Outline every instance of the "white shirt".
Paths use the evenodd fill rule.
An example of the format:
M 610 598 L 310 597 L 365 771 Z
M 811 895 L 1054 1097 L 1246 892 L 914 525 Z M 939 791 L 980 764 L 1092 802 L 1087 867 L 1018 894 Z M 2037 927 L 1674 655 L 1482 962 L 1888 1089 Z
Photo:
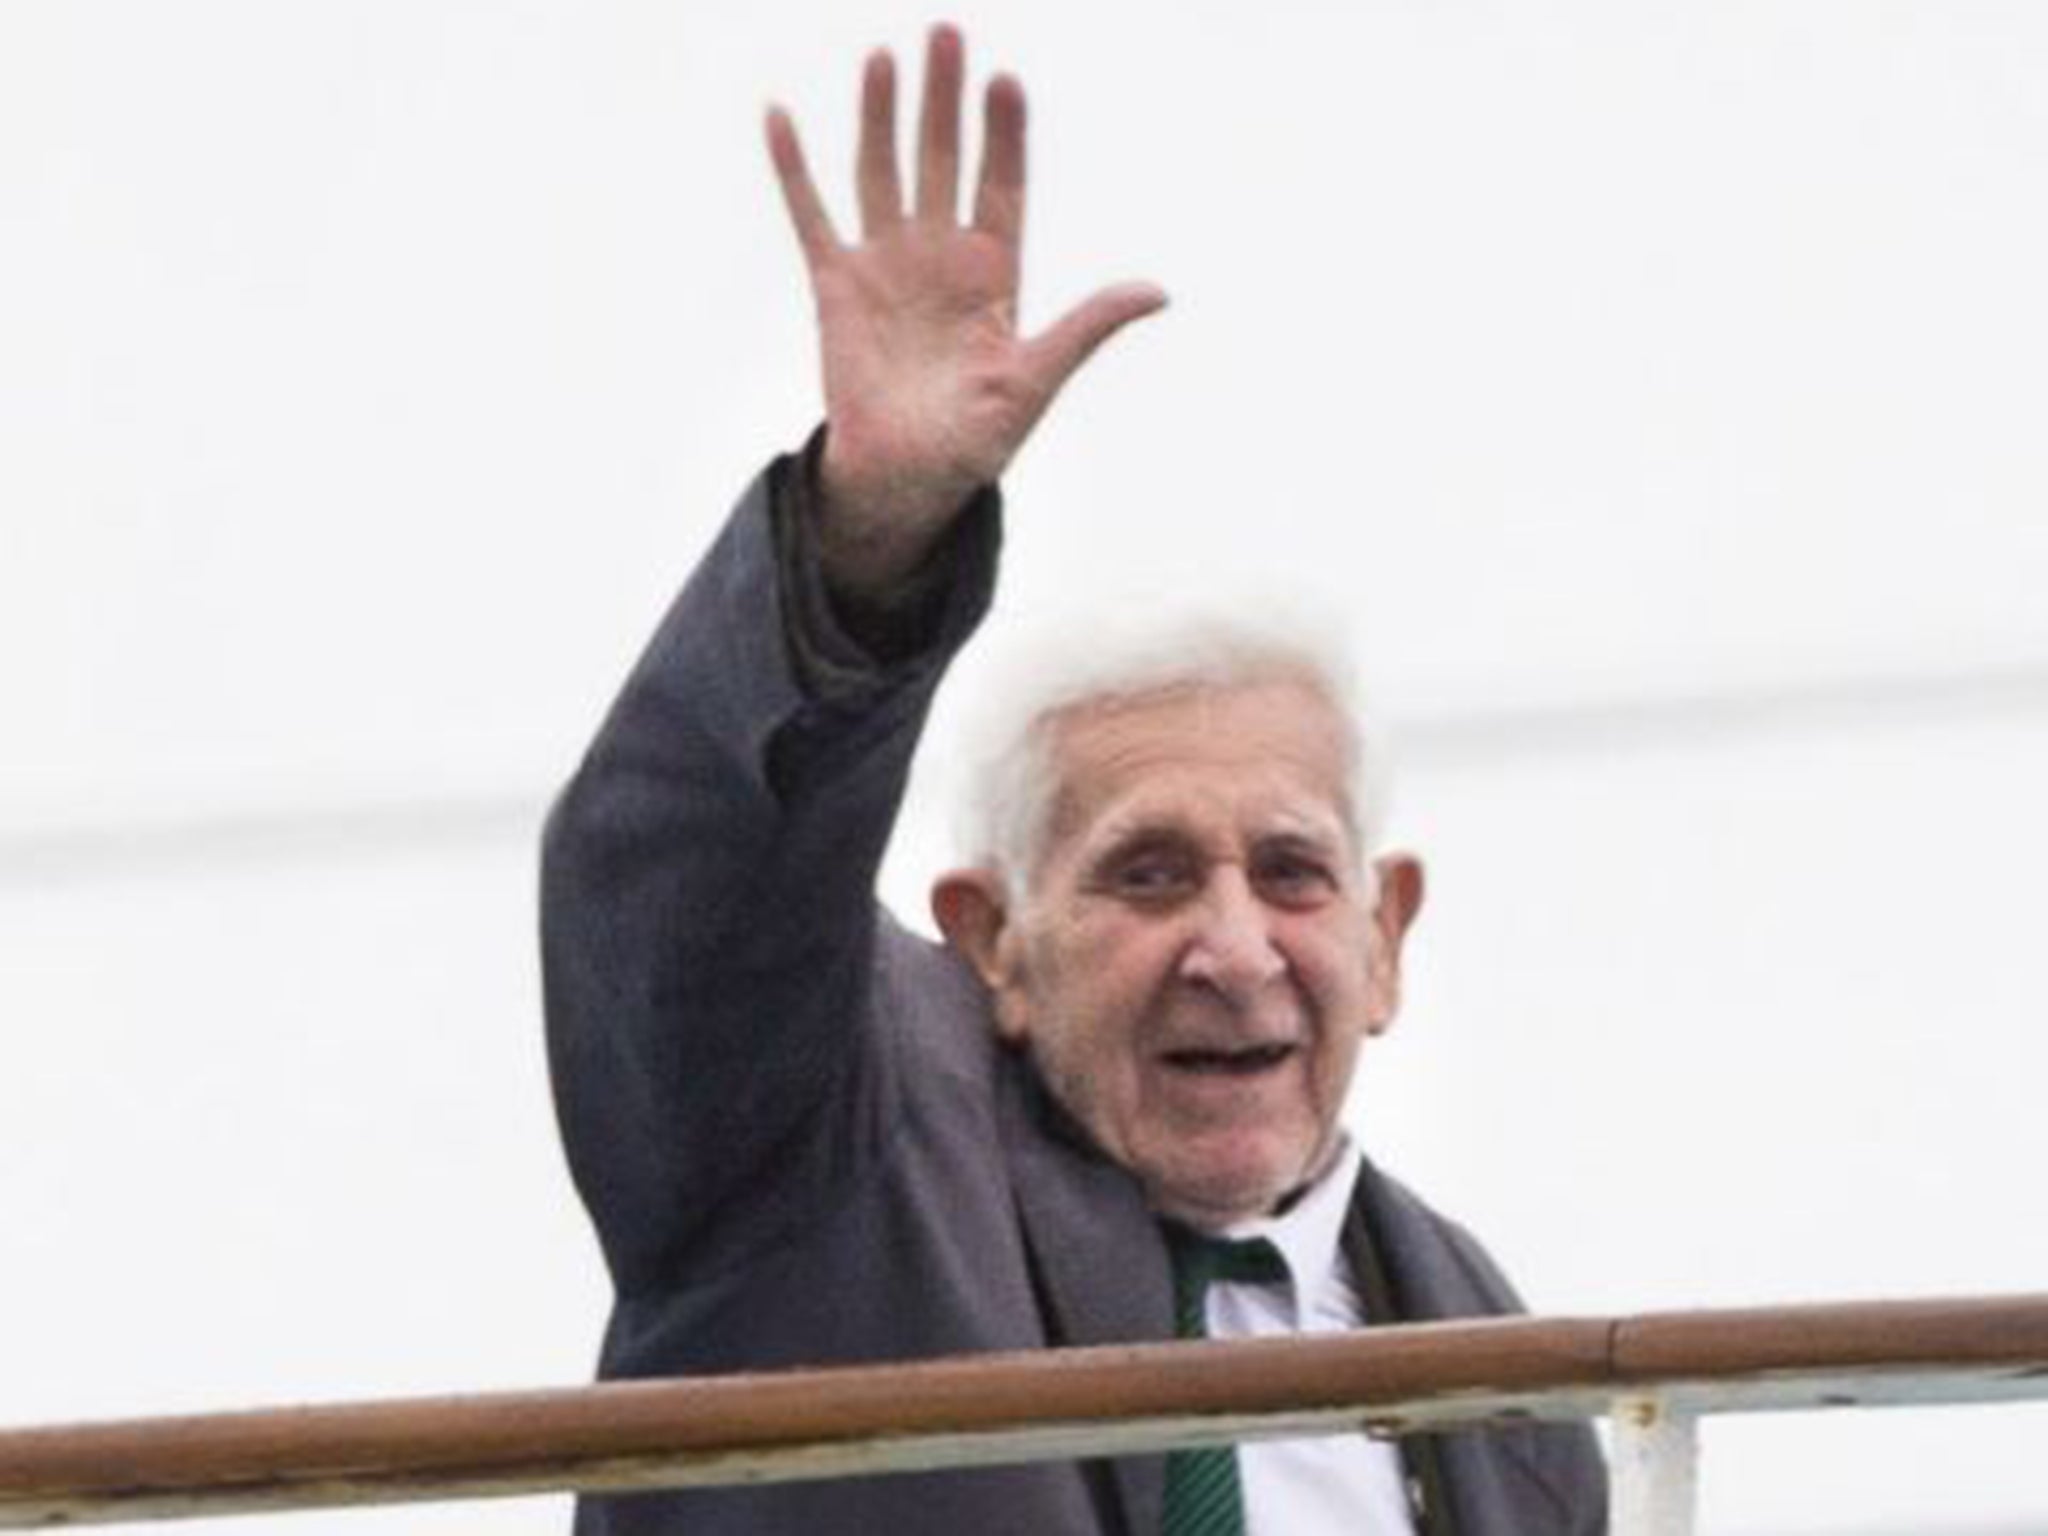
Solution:
M 1219 1235 L 1235 1239 L 1264 1237 L 1285 1257 L 1290 1278 L 1283 1286 L 1213 1281 L 1205 1296 L 1205 1320 L 1210 1337 L 1222 1339 L 1344 1332 L 1366 1322 L 1365 1308 L 1339 1241 L 1362 1160 L 1358 1147 L 1345 1136 L 1332 1166 L 1285 1214 L 1234 1225 Z M 1246 1536 L 1355 1536 L 1415 1536 L 1399 1453 L 1391 1442 L 1348 1434 L 1246 1443 L 1238 1446 Z

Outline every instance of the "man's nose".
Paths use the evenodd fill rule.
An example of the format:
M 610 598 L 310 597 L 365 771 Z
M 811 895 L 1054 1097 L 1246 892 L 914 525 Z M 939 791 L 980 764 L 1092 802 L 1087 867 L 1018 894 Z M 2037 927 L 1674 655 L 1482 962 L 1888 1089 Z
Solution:
M 1247 998 L 1286 971 L 1286 959 L 1275 943 L 1272 911 L 1259 897 L 1242 872 L 1231 865 L 1218 869 L 1194 912 L 1195 927 L 1181 961 L 1182 977 L 1205 984 L 1232 998 Z

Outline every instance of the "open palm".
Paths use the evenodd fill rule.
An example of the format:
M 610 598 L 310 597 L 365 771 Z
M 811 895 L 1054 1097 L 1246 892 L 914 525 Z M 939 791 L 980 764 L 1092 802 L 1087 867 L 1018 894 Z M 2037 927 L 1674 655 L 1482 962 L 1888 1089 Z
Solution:
M 957 30 L 940 26 L 930 36 L 920 117 L 915 198 L 906 208 L 897 162 L 895 68 L 886 50 L 869 57 L 863 79 L 857 174 L 862 241 L 840 241 L 807 170 L 793 123 L 779 108 L 767 120 L 770 151 L 807 264 L 818 309 L 828 433 L 824 452 L 825 552 L 834 575 L 867 590 L 882 588 L 912 568 L 976 488 L 997 478 L 1066 380 L 1108 335 L 1165 303 L 1158 289 L 1137 283 L 1100 290 L 1035 337 L 1021 336 L 1017 325 L 1025 187 L 1025 102 L 1016 79 L 997 75 L 986 90 L 983 158 L 971 218 L 963 224 L 958 211 L 964 47 Z

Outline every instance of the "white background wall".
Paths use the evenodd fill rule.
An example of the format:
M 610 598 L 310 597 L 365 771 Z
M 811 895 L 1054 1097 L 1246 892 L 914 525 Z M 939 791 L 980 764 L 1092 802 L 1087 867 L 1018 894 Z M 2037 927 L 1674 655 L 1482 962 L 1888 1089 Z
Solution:
M 1154 277 L 1176 305 L 1091 368 L 1018 467 L 1000 631 L 1057 604 L 1084 616 L 1156 589 L 1315 595 L 1343 615 L 1408 746 L 1398 829 L 1435 875 L 1403 1027 L 1365 1063 L 1357 1123 L 1378 1156 L 1487 1234 L 1541 1308 L 1569 1312 L 2043 1288 L 2041 870 L 2048 865 L 2048 619 L 2045 11 L 2018 3 L 1422 3 L 980 3 L 956 5 L 975 58 L 1020 70 L 1035 93 L 1031 310 L 1041 319 L 1103 279 Z M 807 301 L 757 140 L 763 101 L 789 100 L 837 191 L 858 55 L 876 41 L 914 50 L 928 14 L 913 6 L 15 1 L 0 10 L 0 1423 L 579 1381 L 589 1369 L 605 1287 L 555 1150 L 540 1049 L 531 885 L 536 820 L 659 609 L 748 473 L 815 419 Z M 1717 1424 L 1707 1439 L 1709 1531 L 2034 1532 L 2048 1525 L 2041 1408 Z M 909 906 L 944 853 L 944 746 L 935 747 L 887 887 Z M 475 1509 L 242 1521 L 222 1530 L 473 1530 Z M 488 1511 L 494 1529 L 559 1530 L 559 1502 Z

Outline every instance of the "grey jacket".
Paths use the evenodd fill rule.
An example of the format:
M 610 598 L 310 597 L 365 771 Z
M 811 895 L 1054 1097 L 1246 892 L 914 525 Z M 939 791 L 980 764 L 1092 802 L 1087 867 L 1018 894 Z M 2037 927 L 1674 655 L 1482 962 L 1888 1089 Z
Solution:
M 978 980 L 949 953 L 898 929 L 874 902 L 874 881 L 932 689 L 989 601 L 1000 521 L 993 492 L 962 521 L 930 596 L 887 665 L 874 663 L 836 627 L 801 538 L 804 461 L 783 459 L 756 481 L 654 638 L 548 822 L 541 889 L 549 1044 L 563 1138 L 617 1288 L 600 1371 L 613 1379 L 1171 1338 L 1172 1312 L 1166 1248 L 1134 1182 L 1067 1125 L 1039 1088 L 1028 1059 L 998 1044 Z M 1153 1536 L 1159 1525 L 1163 1460 L 1140 1458 L 584 1500 L 579 1533 L 863 1533 L 867 1536 Z M 1604 1475 L 1589 1433 L 1574 1425 L 1436 1436 L 1437 1536 L 1590 1536 L 1604 1527 Z M 1369 1232 L 1404 1317 L 1423 1319 L 1513 1311 L 1515 1298 L 1474 1240 L 1368 1167 L 1346 1233 L 1356 1262 Z

